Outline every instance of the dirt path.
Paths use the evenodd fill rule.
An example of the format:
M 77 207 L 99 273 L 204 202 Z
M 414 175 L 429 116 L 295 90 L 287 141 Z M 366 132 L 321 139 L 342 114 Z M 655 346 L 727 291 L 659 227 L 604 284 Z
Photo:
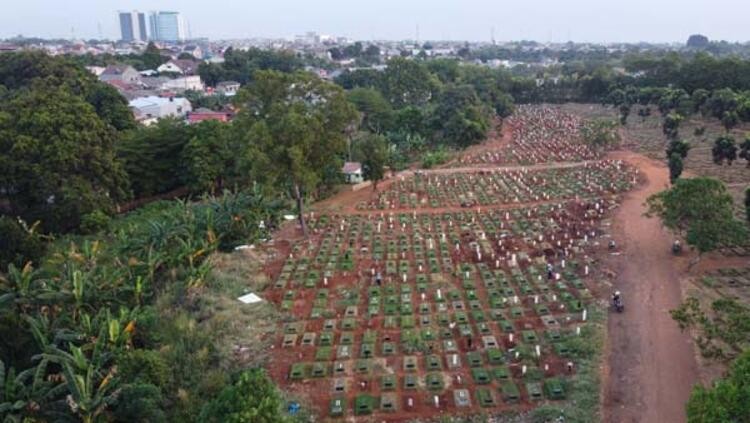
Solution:
M 693 384 L 699 379 L 693 346 L 688 334 L 683 334 L 669 315 L 669 310 L 675 308 L 681 301 L 680 280 L 684 267 L 669 252 L 672 238 L 657 219 L 644 217 L 644 202 L 648 196 L 665 188 L 668 184 L 668 172 L 665 166 L 636 153 L 619 152 L 612 154 L 613 158 L 623 159 L 640 168 L 647 180 L 645 184 L 628 194 L 613 221 L 613 233 L 624 253 L 609 263 L 617 272 L 615 287 L 623 293 L 627 310 L 621 314 L 611 314 L 608 323 L 607 367 L 604 375 L 603 410 L 605 422 L 681 422 L 686 420 L 684 408 Z

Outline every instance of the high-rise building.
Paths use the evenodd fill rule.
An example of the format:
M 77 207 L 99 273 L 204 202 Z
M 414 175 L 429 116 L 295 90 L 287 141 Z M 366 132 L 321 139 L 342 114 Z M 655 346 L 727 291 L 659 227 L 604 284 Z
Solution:
M 148 39 L 147 27 L 146 23 L 145 14 L 135 11 L 131 12 L 118 12 L 121 35 L 121 40 L 128 42 L 135 41 L 133 40 L 147 41 Z
M 156 11 L 150 13 L 149 19 L 149 23 L 151 31 L 151 39 L 158 41 L 164 41 L 171 42 L 182 41 L 186 39 L 187 34 L 185 21 L 179 12 L 167 11 Z

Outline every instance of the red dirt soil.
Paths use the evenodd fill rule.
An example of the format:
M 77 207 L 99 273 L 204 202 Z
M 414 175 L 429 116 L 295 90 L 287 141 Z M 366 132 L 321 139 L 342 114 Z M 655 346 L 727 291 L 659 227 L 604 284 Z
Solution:
M 669 314 L 669 310 L 677 307 L 681 301 L 680 279 L 685 273 L 684 259 L 675 259 L 670 249 L 673 238 L 663 227 L 658 219 L 644 216 L 646 199 L 669 185 L 667 166 L 633 152 L 616 152 L 612 157 L 622 159 L 639 168 L 647 182 L 626 195 L 623 204 L 613 219 L 613 233 L 623 251 L 622 256 L 610 258 L 609 265 L 618 273 L 614 288 L 622 292 L 626 307 L 624 313 L 610 315 L 608 326 L 607 367 L 604 374 L 603 393 L 603 420 L 607 422 L 678 422 L 686 420 L 685 405 L 693 385 L 698 381 L 698 370 L 689 333 L 682 333 Z

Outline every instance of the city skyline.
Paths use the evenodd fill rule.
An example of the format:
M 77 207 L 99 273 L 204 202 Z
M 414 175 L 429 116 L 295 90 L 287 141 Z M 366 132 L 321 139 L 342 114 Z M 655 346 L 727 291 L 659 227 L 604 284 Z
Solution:
M 415 0 L 407 3 L 392 0 L 356 5 L 339 0 L 314 3 L 286 0 L 256 4 L 223 4 L 219 7 L 196 1 L 160 1 L 72 0 L 63 10 L 55 8 L 51 0 L 30 0 L 13 5 L 11 12 L 0 15 L 0 39 L 20 35 L 47 38 L 103 38 L 115 40 L 120 38 L 120 27 L 117 18 L 118 11 L 133 11 L 172 10 L 180 12 L 190 22 L 191 36 L 215 39 L 248 38 L 290 38 L 297 34 L 312 31 L 363 40 L 370 39 L 396 40 L 401 39 L 447 40 L 488 41 L 493 37 L 499 41 L 525 39 L 541 41 L 617 42 L 683 42 L 692 33 L 702 33 L 713 39 L 744 41 L 750 39 L 745 30 L 744 16 L 750 11 L 750 5 L 728 0 L 700 1 L 689 4 L 675 0 L 657 2 L 634 0 L 626 6 L 611 1 L 575 0 L 562 4 L 555 2 L 500 4 L 486 0 L 455 1 L 438 4 L 424 0 Z M 666 15 L 672 22 L 683 22 L 679 25 L 664 25 Z

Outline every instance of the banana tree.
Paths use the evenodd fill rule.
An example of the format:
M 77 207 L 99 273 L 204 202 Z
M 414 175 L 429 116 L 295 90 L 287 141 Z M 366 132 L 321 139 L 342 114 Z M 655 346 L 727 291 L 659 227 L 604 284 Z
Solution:
M 53 304 L 63 299 L 64 295 L 52 289 L 48 285 L 48 281 L 41 277 L 40 273 L 32 267 L 28 262 L 21 270 L 12 264 L 9 265 L 7 275 L 0 275 L 0 310 L 6 307 L 13 307 L 18 315 L 28 314 L 34 307 L 38 307 L 44 305 Z

